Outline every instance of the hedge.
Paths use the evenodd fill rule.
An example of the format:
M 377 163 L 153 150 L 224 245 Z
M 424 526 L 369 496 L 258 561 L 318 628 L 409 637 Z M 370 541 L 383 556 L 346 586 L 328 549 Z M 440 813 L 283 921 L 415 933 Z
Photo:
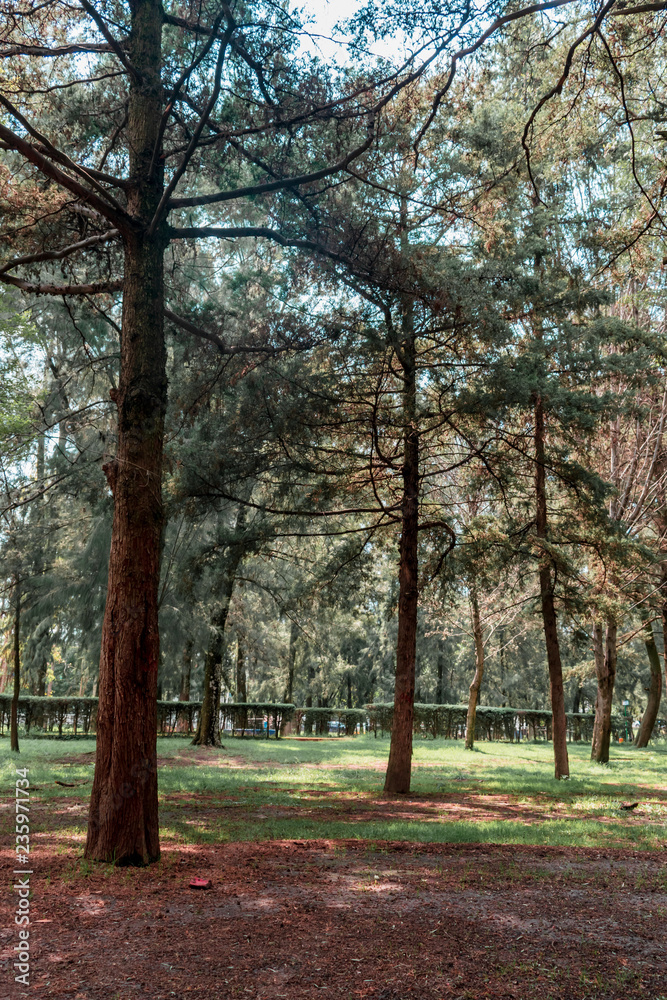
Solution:
M 518 726 L 527 725 L 532 738 L 537 738 L 538 730 L 544 730 L 546 739 L 551 739 L 551 728 L 552 714 L 550 710 L 519 709 L 511 707 L 496 707 L 478 706 L 476 713 L 475 739 L 507 739 L 513 743 Z M 413 729 L 415 735 L 452 738 L 463 738 L 467 719 L 467 705 L 444 705 L 415 703 Z M 366 705 L 371 730 L 375 733 L 391 732 L 394 703 L 378 703 Z M 571 740 L 591 741 L 595 713 L 565 713 Z M 615 739 L 624 734 L 626 721 L 622 715 L 612 715 L 612 731 Z
M 353 735 L 358 724 L 362 724 L 368 720 L 368 713 L 366 709 L 355 709 L 305 706 L 296 708 L 294 712 L 295 730 L 299 731 L 303 722 L 305 732 L 312 732 L 314 727 L 316 733 L 328 732 L 328 725 L 331 721 L 344 725 L 346 735 Z
M 19 723 L 28 734 L 32 727 L 51 734 L 57 729 L 58 737 L 66 736 L 62 729 L 71 730 L 74 735 L 81 733 L 85 735 L 96 732 L 97 698 L 71 696 L 64 698 L 58 697 L 20 696 L 18 706 Z M 292 704 L 258 701 L 242 703 L 225 703 L 221 705 L 221 728 L 226 728 L 227 721 L 234 729 L 242 725 L 244 736 L 249 717 L 269 715 L 273 718 L 276 737 L 287 720 L 292 718 L 296 707 Z M 161 736 L 176 732 L 194 732 L 202 702 L 157 701 L 158 732 Z M 12 699 L 10 695 L 0 694 L 0 733 L 4 733 L 9 726 Z M 265 731 L 270 735 L 270 727 Z
M 306 732 L 326 733 L 330 722 L 342 723 L 347 736 L 355 733 L 357 725 L 368 722 L 375 735 L 392 731 L 393 703 L 369 704 L 362 709 L 324 708 L 265 701 L 252 701 L 241 703 L 223 703 L 220 708 L 222 728 L 242 737 L 259 733 L 269 739 L 272 731 L 277 739 L 291 720 L 297 732 L 304 726 Z M 19 700 L 19 723 L 28 734 L 33 729 L 51 734 L 56 731 L 59 736 L 95 733 L 98 699 L 72 696 L 65 698 L 55 697 L 21 696 Z M 475 739 L 505 739 L 514 742 L 517 726 L 527 725 L 532 739 L 543 733 L 548 740 L 551 736 L 551 711 L 479 706 L 476 715 Z M 414 734 L 428 737 L 463 738 L 467 717 L 467 705 L 418 704 L 414 706 Z M 196 729 L 201 702 L 157 701 L 158 734 L 191 733 Z M 594 713 L 567 713 L 568 734 L 572 740 L 591 741 Z M 0 734 L 9 727 L 11 695 L 0 694 Z M 612 731 L 615 739 L 624 734 L 626 721 L 622 715 L 612 715 Z M 273 728 L 256 727 L 255 720 L 266 716 L 273 720 Z

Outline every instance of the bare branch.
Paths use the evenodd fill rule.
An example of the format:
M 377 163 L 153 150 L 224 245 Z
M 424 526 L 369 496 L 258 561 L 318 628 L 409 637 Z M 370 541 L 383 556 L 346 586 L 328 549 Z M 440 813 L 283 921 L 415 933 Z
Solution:
M 328 249 L 315 241 L 303 239 L 285 237 L 279 232 L 268 227 L 198 227 L 178 228 L 170 227 L 170 235 L 172 239 L 184 238 L 184 239 L 209 237 L 226 239 L 239 238 L 266 238 L 287 248 L 302 249 L 318 253 L 336 262 L 349 264 L 348 260 L 344 255 Z
M 286 345 L 282 347 L 258 346 L 259 347 L 231 346 L 225 343 L 219 335 L 203 329 L 186 319 L 165 308 L 163 311 L 166 318 L 177 326 L 198 337 L 214 344 L 221 354 L 230 356 L 242 354 L 258 354 L 274 356 L 283 353 L 288 350 L 293 349 L 293 345 Z M 305 344 L 302 349 L 307 349 L 312 344 Z
M 352 162 L 369 149 L 374 140 L 374 128 L 369 124 L 369 134 L 366 140 L 355 148 L 342 159 L 328 167 L 310 173 L 272 181 L 209 195 L 172 199 L 169 203 L 170 210 L 212 204 L 221 202 L 298 186 L 315 182 L 343 170 Z
M 109 293 L 123 289 L 123 280 L 76 285 L 60 285 L 34 284 L 7 274 L 0 274 L 0 282 L 12 285 L 30 294 L 43 295 L 66 296 L 72 295 L 80 296 Z
M 21 154 L 44 174 L 60 185 L 73 193 L 85 203 L 92 207 L 116 226 L 121 233 L 129 233 L 131 226 L 131 220 L 125 211 L 119 206 L 120 212 L 115 209 L 103 198 L 86 188 L 78 181 L 57 167 L 33 145 L 0 123 L 0 139 L 4 140 L 8 147 Z M 107 194 L 107 198 L 112 197 Z
M 522 137 L 522 145 L 524 149 L 529 176 L 533 188 L 539 200 L 539 195 L 532 172 L 530 157 L 530 150 L 527 140 L 531 129 L 542 107 L 555 96 L 560 94 L 565 83 L 568 78 L 576 51 L 586 38 L 596 34 L 605 16 L 613 6 L 616 0 L 609 0 L 602 8 L 592 24 L 587 27 L 572 44 L 567 54 L 564 68 L 560 78 L 557 82 L 540 100 L 533 110 L 526 124 Z
M 48 260 L 60 260 L 80 250 L 103 243 L 118 237 L 119 233 L 114 229 L 102 234 L 96 235 L 57 251 L 44 251 L 34 254 L 22 256 L 11 261 L 0 267 L 0 276 L 18 266 Z
M 47 137 L 33 126 L 11 102 L 4 96 L 0 94 L 0 102 L 9 112 L 39 143 L 38 151 L 75 172 L 90 183 L 102 196 L 106 198 L 117 211 L 124 212 L 123 208 L 112 195 L 97 183 L 95 175 L 122 187 L 124 182 L 120 182 L 112 176 L 82 167 L 53 145 Z
M 113 36 L 109 30 L 104 20 L 92 4 L 85 0 L 80 0 L 81 5 L 94 21 L 100 32 L 107 41 L 109 45 L 119 60 L 133 77 L 136 81 L 141 81 L 142 75 L 133 65 L 124 51 L 121 45 Z
M 478 50 L 495 32 L 508 23 L 544 10 L 552 9 L 571 4 L 576 0 L 552 0 L 548 2 L 535 4 L 498 18 L 491 24 L 473 44 L 460 50 L 452 56 L 450 63 L 450 70 L 446 81 L 443 87 L 437 91 L 433 101 L 431 113 L 419 133 L 413 145 L 415 152 L 417 151 L 421 141 L 434 119 L 441 103 L 451 86 L 456 73 L 457 63 L 462 59 Z
M 216 66 L 213 89 L 210 97 L 202 113 L 186 150 L 168 185 L 166 186 L 147 232 L 148 238 L 153 234 L 162 217 L 165 207 L 169 204 L 169 200 L 179 181 L 185 172 L 192 156 L 196 150 L 199 138 L 208 118 L 216 103 L 220 94 L 222 73 L 228 41 L 232 29 L 229 28 L 220 43 Z
M 19 55 L 38 57 L 53 58 L 74 54 L 103 53 L 111 51 L 110 44 L 86 44 L 82 43 L 51 47 L 35 45 L 24 45 L 18 44 L 0 48 L 0 58 L 9 58 Z
M 663 2 L 649 3 L 633 7 L 627 8 L 620 6 L 612 12 L 612 16 L 625 16 L 643 13 L 664 11 L 667 10 L 667 2 Z

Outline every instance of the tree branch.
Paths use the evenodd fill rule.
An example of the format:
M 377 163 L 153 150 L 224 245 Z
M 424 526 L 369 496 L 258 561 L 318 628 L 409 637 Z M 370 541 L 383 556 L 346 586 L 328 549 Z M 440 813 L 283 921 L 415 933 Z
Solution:
M 216 66 L 213 89 L 210 97 L 201 115 L 187 148 L 184 152 L 180 162 L 164 191 L 147 232 L 148 238 L 153 234 L 162 217 L 165 208 L 170 202 L 171 195 L 185 172 L 193 154 L 196 150 L 199 138 L 208 118 L 216 103 L 220 94 L 222 70 L 228 42 L 232 29 L 228 28 L 220 43 Z
M 291 349 L 293 345 L 288 345 L 281 347 L 261 347 L 229 346 L 218 334 L 203 329 L 186 319 L 177 315 L 168 309 L 164 308 L 164 316 L 177 326 L 198 337 L 214 344 L 221 354 L 231 356 L 242 354 L 259 354 L 275 356 Z M 304 350 L 312 345 L 304 345 Z
M 0 123 L 0 139 L 7 143 L 8 147 L 19 153 L 35 166 L 44 174 L 60 185 L 73 193 L 84 202 L 92 207 L 116 226 L 121 233 L 128 233 L 131 229 L 131 219 L 119 205 L 120 212 L 112 207 L 104 198 L 92 192 L 62 170 L 57 167 L 33 145 Z M 107 194 L 107 198 L 112 197 Z
M 349 264 L 347 258 L 341 254 L 326 248 L 314 241 L 303 239 L 285 237 L 277 231 L 267 227 L 200 227 L 178 228 L 170 227 L 170 235 L 172 239 L 185 238 L 183 239 L 212 237 L 217 238 L 265 238 L 277 243 L 282 246 L 289 248 L 303 249 L 316 252 L 339 263 Z
M 0 282 L 14 286 L 30 294 L 43 295 L 66 296 L 72 295 L 81 296 L 108 293 L 123 289 L 123 280 L 77 285 L 62 285 L 34 284 L 7 274 L 0 274 Z
M 7 98 L 0 94 L 0 102 L 10 113 L 40 145 L 36 147 L 39 152 L 73 171 L 90 183 L 102 196 L 106 198 L 115 210 L 123 213 L 124 209 L 113 196 L 102 187 L 95 178 L 95 174 L 104 179 L 118 185 L 117 179 L 112 176 L 101 173 L 95 170 L 90 171 L 78 164 L 52 144 L 48 138 L 31 124 L 22 114 Z
M 96 235 L 57 251 L 45 251 L 16 258 L 0 267 L 0 276 L 18 266 L 48 260 L 60 260 L 82 249 L 115 239 L 119 234 L 115 229 L 102 234 Z
M 473 44 L 456 52 L 452 57 L 450 63 L 450 69 L 444 86 L 436 92 L 428 119 L 422 127 L 413 145 L 414 150 L 417 151 L 421 141 L 434 119 L 441 103 L 450 88 L 456 73 L 457 63 L 462 59 L 478 50 L 498 29 L 513 21 L 544 10 L 552 9 L 573 3 L 575 0 L 549 0 L 549 2 L 535 4 L 506 15 L 499 17 L 491 24 Z
M 612 11 L 612 16 L 624 16 L 643 13 L 661 11 L 667 10 L 667 2 L 663 1 L 664 2 L 649 3 L 633 7 L 626 8 L 619 5 L 618 9 Z
M 133 77 L 138 81 L 142 81 L 142 74 L 133 65 L 123 50 L 122 46 L 112 35 L 102 17 L 88 0 L 79 0 L 83 8 L 94 21 L 100 32 L 107 41 L 109 45 L 119 60 Z
M 111 46 L 107 44 L 86 44 L 82 43 L 51 47 L 46 46 L 17 44 L 4 48 L 0 48 L 0 58 L 10 58 L 17 55 L 35 56 L 39 57 L 52 58 L 73 54 L 104 53 L 111 51 Z
M 343 170 L 352 162 L 364 153 L 372 144 L 374 140 L 374 129 L 370 124 L 368 138 L 339 161 L 332 165 L 310 173 L 249 186 L 215 194 L 182 198 L 170 199 L 169 210 L 207 205 L 254 195 L 271 192 L 315 182 Z

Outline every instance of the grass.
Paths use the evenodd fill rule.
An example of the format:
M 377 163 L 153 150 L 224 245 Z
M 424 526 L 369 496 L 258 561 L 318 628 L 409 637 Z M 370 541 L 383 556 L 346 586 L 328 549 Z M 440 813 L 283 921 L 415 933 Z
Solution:
M 338 838 L 424 842 L 476 842 L 663 849 L 667 846 L 667 747 L 655 746 L 645 750 L 614 745 L 609 766 L 591 764 L 589 745 L 569 746 L 571 777 L 567 783 L 553 780 L 552 745 L 541 743 L 479 743 L 473 752 L 464 751 L 461 741 L 420 740 L 415 743 L 411 796 L 385 800 L 381 793 L 389 741 L 370 736 L 309 742 L 226 739 L 225 749 L 197 753 L 184 738 L 158 740 L 158 756 L 165 762 L 158 772 L 162 835 L 165 844 L 197 844 L 236 840 Z M 10 754 L 7 740 L 0 740 L 0 776 L 8 795 L 13 788 L 15 766 L 29 767 L 34 806 L 32 833 L 41 839 L 57 829 L 64 849 L 68 839 L 84 836 L 85 810 L 94 765 L 81 756 L 94 750 L 94 741 L 23 740 L 20 757 Z M 618 809 L 623 800 L 640 801 L 638 813 L 624 813 Z M 56 780 L 85 783 L 73 788 L 55 784 Z

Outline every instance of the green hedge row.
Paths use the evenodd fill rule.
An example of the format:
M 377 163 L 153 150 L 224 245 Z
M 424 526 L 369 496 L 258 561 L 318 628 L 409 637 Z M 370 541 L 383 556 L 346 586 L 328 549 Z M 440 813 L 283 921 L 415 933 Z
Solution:
M 496 707 L 478 706 L 476 714 L 475 739 L 506 739 L 513 743 L 517 734 L 517 728 L 527 726 L 531 738 L 537 738 L 543 730 L 546 738 L 551 739 L 552 712 L 548 710 L 519 709 L 511 707 Z M 463 739 L 467 720 L 467 705 L 444 705 L 415 703 L 413 730 L 415 735 Z M 394 703 L 379 703 L 366 706 L 371 730 L 376 734 L 391 731 L 393 716 Z M 573 740 L 591 741 L 595 713 L 566 713 L 569 737 Z M 625 721 L 623 716 L 612 715 L 612 734 L 616 740 L 625 733 Z
M 362 709 L 324 708 L 265 701 L 251 701 L 242 703 L 222 703 L 221 708 L 221 727 L 241 736 L 260 734 L 269 738 L 272 732 L 277 738 L 291 721 L 296 731 L 328 733 L 330 722 L 338 722 L 340 730 L 351 736 L 359 724 L 368 723 L 375 735 L 392 731 L 393 703 L 369 704 Z M 19 723 L 27 733 L 35 730 L 60 736 L 95 733 L 98 698 L 21 696 L 19 700 Z M 476 739 L 515 739 L 518 726 L 527 726 L 532 739 L 542 735 L 551 739 L 551 711 L 479 706 L 476 715 Z M 463 738 L 467 716 L 467 705 L 418 704 L 414 706 L 414 735 L 453 738 Z M 158 734 L 191 733 L 196 728 L 201 702 L 157 701 Z M 567 713 L 569 737 L 574 740 L 591 741 L 594 713 Z M 0 733 L 9 728 L 11 696 L 3 693 L 0 697 Z M 613 737 L 617 739 L 625 734 L 625 718 L 615 714 L 612 718 Z M 259 720 L 269 715 L 271 723 L 265 730 Z
M 19 725 L 29 734 L 32 729 L 62 736 L 95 733 L 98 698 L 72 696 L 65 698 L 56 697 L 20 696 L 18 706 Z M 235 727 L 241 726 L 245 729 L 253 717 L 269 715 L 274 723 L 278 720 L 278 732 L 293 715 L 296 706 L 289 704 L 261 701 L 242 703 L 226 703 L 221 706 L 221 723 L 224 728 L 228 722 Z M 179 702 L 157 701 L 158 732 L 163 736 L 176 732 L 192 732 L 196 727 L 202 702 Z M 0 694 L 0 734 L 10 727 L 11 695 Z
M 338 724 L 340 733 L 342 727 L 346 735 L 354 735 L 357 725 L 366 723 L 368 719 L 368 713 L 366 709 L 349 709 L 325 707 L 296 707 L 294 714 L 294 729 L 299 732 L 303 723 L 304 732 L 322 734 L 329 732 L 329 723 L 333 722 Z

